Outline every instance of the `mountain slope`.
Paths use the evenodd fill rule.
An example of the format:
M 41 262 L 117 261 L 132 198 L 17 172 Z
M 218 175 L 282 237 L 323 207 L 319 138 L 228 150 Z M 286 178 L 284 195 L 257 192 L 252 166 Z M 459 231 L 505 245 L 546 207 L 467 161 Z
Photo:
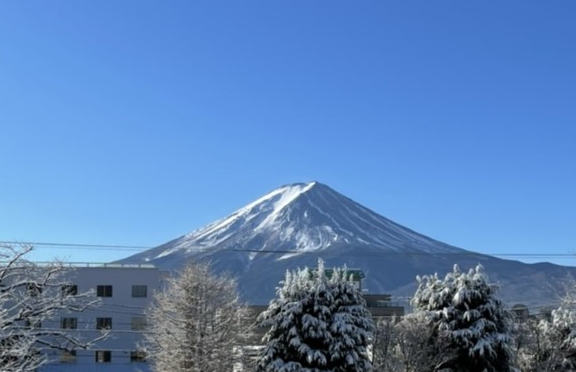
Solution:
M 216 271 L 227 271 L 238 277 L 241 291 L 245 299 L 252 303 L 267 303 L 273 296 L 275 287 L 287 269 L 315 265 L 317 258 L 323 258 L 328 266 L 345 264 L 349 267 L 361 268 L 366 274 L 365 287 L 371 292 L 389 292 L 403 297 L 413 293 L 416 275 L 448 272 L 456 262 L 464 269 L 479 263 L 483 264 L 493 280 L 501 282 L 503 293 L 508 301 L 530 304 L 546 304 L 556 300 L 557 284 L 576 269 L 547 264 L 531 265 L 509 260 L 504 260 L 454 247 L 425 236 L 393 222 L 318 182 L 282 186 L 220 220 L 162 245 L 122 260 L 129 263 L 150 262 L 164 268 L 176 268 L 188 260 L 210 260 Z

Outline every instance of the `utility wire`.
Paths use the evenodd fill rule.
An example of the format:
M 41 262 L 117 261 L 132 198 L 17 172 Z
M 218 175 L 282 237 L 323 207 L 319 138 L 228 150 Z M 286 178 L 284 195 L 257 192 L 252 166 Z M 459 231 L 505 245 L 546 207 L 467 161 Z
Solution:
M 366 257 L 393 256 L 427 256 L 435 254 L 445 256 L 472 256 L 485 255 L 499 257 L 522 258 L 576 258 L 576 253 L 495 253 L 465 252 L 438 252 L 440 253 L 428 252 L 390 251 L 376 252 L 364 252 L 360 249 L 353 254 L 343 254 L 343 256 Z M 0 245 L 30 245 L 42 249 L 49 249 L 57 247 L 57 249 L 70 249 L 87 251 L 92 250 L 127 251 L 143 251 L 151 249 L 156 247 L 129 245 L 99 244 L 71 243 L 41 242 L 21 241 L 0 241 Z M 271 254 L 308 254 L 315 255 L 322 254 L 322 251 L 302 251 L 240 248 L 225 248 L 220 251 Z M 193 250 L 199 253 L 208 252 L 211 248 L 197 248 Z
M 61 243 L 41 242 L 19 241 L 0 241 L 0 244 L 13 245 L 29 245 L 40 248 L 46 249 L 52 247 L 60 247 L 60 249 L 75 249 L 73 248 L 104 250 L 144 250 L 154 248 L 152 247 L 144 246 L 122 245 L 91 244 L 73 243 Z

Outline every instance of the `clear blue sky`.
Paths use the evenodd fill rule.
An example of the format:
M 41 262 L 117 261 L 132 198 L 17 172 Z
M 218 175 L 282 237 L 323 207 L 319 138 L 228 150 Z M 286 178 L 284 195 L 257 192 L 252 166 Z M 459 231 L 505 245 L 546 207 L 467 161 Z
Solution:
M 318 180 L 379 213 L 417 231 L 456 246 L 485 253 L 518 254 L 525 261 L 531 253 L 550 255 L 540 259 L 576 265 L 576 258 L 551 256 L 576 254 L 576 2 L 572 0 L 542 1 L 319 1 L 135 1 L 3 1 L 0 10 L 0 240 L 145 246 L 156 246 L 224 216 L 274 188 L 287 183 Z M 36 260 L 56 256 L 73 261 L 106 261 L 124 257 L 135 251 L 38 248 Z

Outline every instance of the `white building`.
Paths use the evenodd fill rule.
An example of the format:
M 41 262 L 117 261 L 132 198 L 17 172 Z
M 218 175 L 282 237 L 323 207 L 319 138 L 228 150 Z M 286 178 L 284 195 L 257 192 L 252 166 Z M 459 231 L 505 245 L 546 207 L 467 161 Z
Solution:
M 167 271 L 162 271 L 152 265 L 87 264 L 83 266 L 75 266 L 67 289 L 81 293 L 93 289 L 102 302 L 100 307 L 79 313 L 60 314 L 60 318 L 43 323 L 41 327 L 63 328 L 82 336 L 84 340 L 94 339 L 102 333 L 102 328 L 109 329 L 107 338 L 97 342 L 90 350 L 76 350 L 73 354 L 54 350 L 47 351 L 49 362 L 39 370 L 43 372 L 70 372 L 75 371 L 90 372 L 95 371 L 121 372 L 139 371 L 146 372 L 151 370 L 139 347 L 145 322 L 144 311 L 151 299 L 154 290 L 158 288 Z

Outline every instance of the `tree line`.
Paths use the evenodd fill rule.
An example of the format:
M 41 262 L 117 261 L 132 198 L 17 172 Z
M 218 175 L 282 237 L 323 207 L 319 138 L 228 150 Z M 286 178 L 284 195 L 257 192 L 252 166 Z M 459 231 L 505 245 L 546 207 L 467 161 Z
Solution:
M 217 354 L 218 344 L 211 343 L 206 357 L 183 357 L 179 362 L 180 369 L 174 363 L 174 354 L 169 368 L 163 368 L 163 347 L 175 348 L 181 345 L 187 350 L 206 349 L 203 340 L 209 333 L 202 332 L 196 323 L 187 330 L 192 333 L 181 332 L 182 340 L 162 338 L 158 336 L 174 326 L 158 323 L 158 314 L 175 313 L 171 310 L 167 311 L 170 298 L 181 299 L 181 295 L 166 297 L 161 295 L 153 308 L 155 327 L 164 331 L 147 334 L 151 355 L 155 371 L 214 371 L 233 370 L 234 366 L 242 365 L 244 371 L 267 372 L 517 372 L 576 371 L 576 312 L 573 299 L 567 295 L 561 307 L 552 311 L 549 318 L 530 318 L 520 322 L 498 296 L 498 287 L 490 281 L 481 265 L 464 272 L 456 266 L 442 278 L 435 274 L 417 278 L 418 287 L 411 301 L 412 312 L 402 317 L 373 319 L 359 290 L 344 267 L 326 271 L 320 260 L 317 267 L 288 271 L 278 287 L 276 296 L 254 324 L 267 330 L 253 360 L 240 360 L 242 353 L 231 353 L 233 343 L 240 351 L 253 330 L 247 320 L 247 308 L 239 302 L 229 278 L 226 292 L 234 295 L 221 303 L 223 314 L 234 314 L 229 305 L 237 310 L 233 331 L 227 326 L 222 327 L 229 332 Z M 182 291 L 189 278 L 189 270 L 201 270 L 203 279 L 216 280 L 210 273 L 207 265 L 193 265 L 169 285 Z M 183 306 L 182 318 L 192 308 L 197 322 L 199 313 L 195 306 Z M 208 324 L 218 324 L 219 315 L 213 313 Z M 214 364 L 207 355 L 218 355 L 219 364 Z
M 141 346 L 155 372 L 211 372 L 234 371 L 275 372 L 514 372 L 576 371 L 576 286 L 572 285 L 559 308 L 552 311 L 549 317 L 517 320 L 498 296 L 498 287 L 490 281 L 481 265 L 464 272 L 456 266 L 442 278 L 436 274 L 417 277 L 417 289 L 411 301 L 412 312 L 402 317 L 373 319 L 360 292 L 345 267 L 326 270 L 320 260 L 316 267 L 288 271 L 278 286 L 276 296 L 256 319 L 248 306 L 240 300 L 234 279 L 226 275 L 215 275 L 207 263 L 190 263 L 164 280 L 146 311 L 147 325 Z M 47 362 L 43 349 L 49 348 L 67 351 L 91 347 L 106 336 L 105 332 L 91 340 L 84 340 L 65 330 L 43 329 L 38 324 L 63 312 L 81 312 L 100 303 L 93 292 L 67 291 L 67 267 L 60 262 L 40 266 L 24 259 L 31 247 L 0 246 L 0 370 L 10 372 L 34 371 Z M 258 326 L 266 331 L 262 340 L 254 342 L 254 333 Z
M 560 307 L 552 311 L 549 317 L 518 317 L 509 311 L 508 307 L 497 297 L 498 286 L 490 282 L 482 267 L 478 265 L 465 273 L 456 266 L 442 279 L 437 274 L 417 278 L 418 287 L 411 301 L 413 312 L 403 317 L 379 320 L 374 338 L 374 369 L 380 372 L 433 372 L 437 371 L 470 372 L 517 372 L 576 371 L 576 311 L 574 297 L 576 286 L 572 281 Z

